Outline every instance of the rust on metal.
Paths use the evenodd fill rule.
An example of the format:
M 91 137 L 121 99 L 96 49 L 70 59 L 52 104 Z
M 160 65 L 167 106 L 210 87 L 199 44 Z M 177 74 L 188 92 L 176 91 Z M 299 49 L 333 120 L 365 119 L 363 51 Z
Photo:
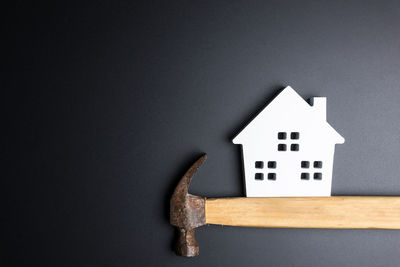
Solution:
M 192 178 L 198 169 L 206 159 L 206 153 L 196 161 L 185 174 L 180 181 L 175 189 L 170 201 L 170 223 L 174 226 L 178 227 L 180 232 L 178 243 L 176 248 L 176 252 L 178 255 L 191 257 L 199 254 L 199 248 L 194 236 L 194 228 L 201 226 L 205 224 L 205 199 L 201 197 L 192 195 L 187 192 Z
M 177 244 L 175 248 L 175 252 L 179 255 L 182 256 L 191 257 L 199 255 L 199 247 L 196 241 L 194 236 L 195 230 L 193 229 L 189 230 L 185 230 L 181 228 L 180 227 L 179 239 Z

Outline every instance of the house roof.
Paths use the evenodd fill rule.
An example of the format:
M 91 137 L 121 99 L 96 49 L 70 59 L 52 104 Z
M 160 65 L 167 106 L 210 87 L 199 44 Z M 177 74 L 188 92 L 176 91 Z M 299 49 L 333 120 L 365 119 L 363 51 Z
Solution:
M 232 140 L 234 144 L 242 144 L 246 141 L 257 135 L 260 127 L 266 128 L 270 128 L 271 125 L 285 123 L 296 126 L 312 125 L 314 128 L 316 124 L 319 130 L 323 132 L 325 137 L 337 144 L 344 143 L 344 139 L 326 120 L 326 113 L 325 98 L 313 98 L 324 101 L 311 105 L 302 98 L 294 89 L 289 86 L 287 86 L 239 133 L 236 137 Z

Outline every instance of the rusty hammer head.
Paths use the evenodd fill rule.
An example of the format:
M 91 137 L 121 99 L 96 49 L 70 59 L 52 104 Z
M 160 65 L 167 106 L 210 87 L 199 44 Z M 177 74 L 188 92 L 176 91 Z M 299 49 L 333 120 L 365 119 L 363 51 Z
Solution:
M 178 243 L 176 247 L 176 253 L 181 256 L 191 257 L 199 255 L 199 247 L 195 239 L 194 232 L 194 228 L 201 226 L 205 224 L 205 199 L 201 197 L 195 196 L 188 193 L 188 189 L 192 178 L 198 169 L 205 160 L 206 158 L 206 153 L 196 161 L 185 174 L 179 182 L 170 200 L 170 224 L 179 228 L 179 236 Z

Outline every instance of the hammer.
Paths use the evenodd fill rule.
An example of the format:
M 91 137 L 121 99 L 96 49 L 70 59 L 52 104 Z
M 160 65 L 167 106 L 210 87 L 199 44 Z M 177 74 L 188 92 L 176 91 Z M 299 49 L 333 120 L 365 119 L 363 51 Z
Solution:
M 179 228 L 179 238 L 174 252 L 181 256 L 191 257 L 199 255 L 199 247 L 195 239 L 195 228 L 208 224 L 254 227 L 287 228 L 319 228 L 342 229 L 400 229 L 400 197 L 376 196 L 345 196 L 323 197 L 260 197 L 209 198 L 195 196 L 188 193 L 190 181 L 200 166 L 206 159 L 206 155 L 203 155 L 192 165 L 182 178 L 175 189 L 170 201 L 170 223 Z

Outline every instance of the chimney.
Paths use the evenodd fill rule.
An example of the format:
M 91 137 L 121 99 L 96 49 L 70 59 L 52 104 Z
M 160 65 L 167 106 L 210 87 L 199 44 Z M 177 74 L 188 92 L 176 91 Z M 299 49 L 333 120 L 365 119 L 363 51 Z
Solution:
M 314 97 L 310 99 L 310 104 L 311 104 L 314 111 L 314 113 L 316 116 L 318 118 L 322 120 L 326 121 L 326 101 L 327 103 L 326 97 Z

